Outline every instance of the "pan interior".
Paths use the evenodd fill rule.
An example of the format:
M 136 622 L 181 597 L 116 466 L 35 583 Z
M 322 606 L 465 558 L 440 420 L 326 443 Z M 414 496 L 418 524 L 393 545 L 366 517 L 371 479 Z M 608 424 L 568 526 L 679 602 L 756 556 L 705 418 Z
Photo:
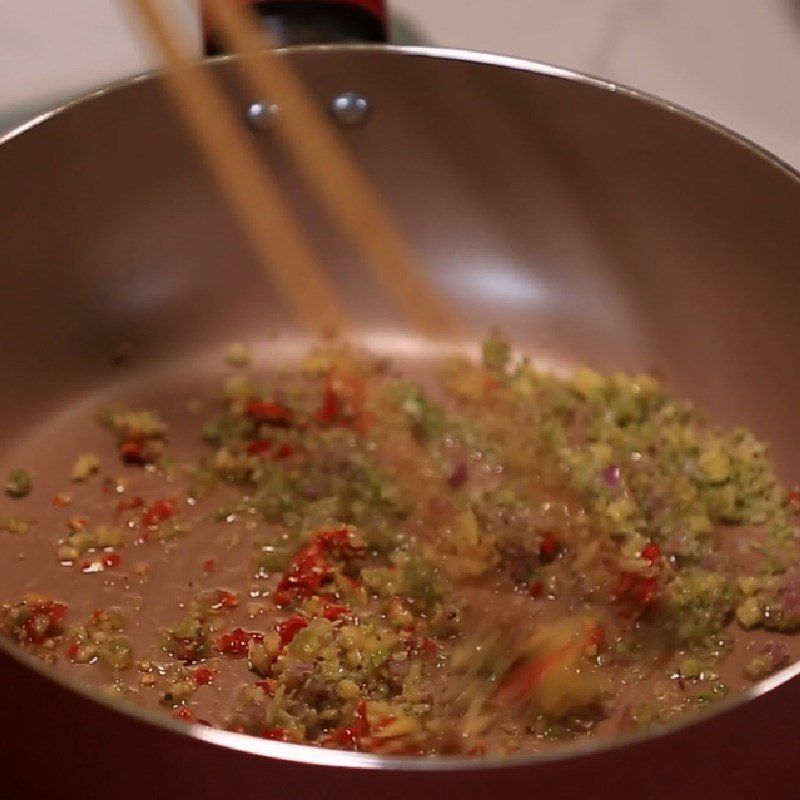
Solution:
M 352 49 L 334 53 L 312 50 L 291 54 L 322 100 L 357 84 L 376 108 L 369 124 L 346 134 L 445 294 L 468 321 L 475 339 L 498 324 L 538 363 L 563 371 L 582 363 L 600 369 L 656 371 L 677 394 L 690 397 L 724 425 L 744 423 L 770 443 L 785 482 L 800 476 L 796 410 L 800 376 L 791 355 L 800 343 L 800 316 L 796 312 L 796 262 L 800 247 L 800 183 L 783 168 L 710 126 L 626 92 L 537 70 L 420 54 Z M 33 586 L 51 591 L 65 575 L 50 556 L 62 522 L 49 500 L 65 487 L 76 452 L 96 451 L 112 475 L 115 453 L 94 420 L 96 409 L 116 401 L 157 407 L 174 420 L 173 442 L 190 457 L 200 451 L 195 428 L 185 414 L 186 399 L 211 395 L 225 371 L 223 353 L 234 339 L 250 342 L 263 368 L 293 361 L 309 344 L 291 323 L 253 263 L 249 252 L 154 81 L 143 81 L 86 102 L 1 145 L 0 261 L 4 266 L 5 319 L 0 334 L 7 388 L 1 395 L 0 468 L 27 466 L 36 473 L 31 506 L 39 524 L 29 541 L 7 538 L 1 545 L 4 592 L 12 597 Z M 258 141 L 307 223 L 361 326 L 357 340 L 416 369 L 430 364 L 432 349 L 408 332 L 391 307 L 361 276 L 357 261 L 329 229 L 268 136 Z M 148 611 L 154 621 L 188 586 L 189 565 L 203 556 L 202 536 L 186 555 L 186 575 Z M 75 502 L 92 509 L 97 485 L 74 488 Z M 90 613 L 96 587 L 73 596 Z M 133 353 L 128 366 L 112 365 L 120 347 Z M 229 66 L 214 67 L 225 80 Z

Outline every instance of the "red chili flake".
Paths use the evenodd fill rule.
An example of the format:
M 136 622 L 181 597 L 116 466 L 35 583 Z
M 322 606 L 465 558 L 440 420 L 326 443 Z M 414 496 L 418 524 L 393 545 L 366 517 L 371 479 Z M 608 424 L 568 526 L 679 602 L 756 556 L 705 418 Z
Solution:
M 211 684 L 213 679 L 213 672 L 209 669 L 205 667 L 202 667 L 195 669 L 192 676 L 195 683 L 198 686 Z
M 138 441 L 127 441 L 120 444 L 118 449 L 120 457 L 123 463 L 130 465 L 134 465 L 139 466 L 144 465 L 146 461 L 144 451 L 144 446 L 142 442 Z
M 354 727 L 347 727 L 337 729 L 332 732 L 332 739 L 340 748 L 357 749 L 363 734 L 360 728 Z
M 64 618 L 68 609 L 66 605 L 58 602 L 51 602 L 47 604 L 45 613 L 47 614 L 53 624 L 59 624 Z
M 248 416 L 271 425 L 288 425 L 291 420 L 291 413 L 289 409 L 280 404 L 261 401 L 250 401 L 246 407 L 246 413 Z
M 391 716 L 387 716 L 376 723 L 373 727 L 373 732 L 380 731 L 387 727 L 391 724 L 396 721 L 396 717 Z
M 558 542 L 553 534 L 549 532 L 544 534 L 540 543 L 539 550 L 540 557 L 544 559 L 550 558 L 555 555 L 559 548 Z
M 437 655 L 440 647 L 436 641 L 429 637 L 424 637 L 420 640 L 418 648 L 420 652 L 429 655 Z
M 618 599 L 630 593 L 637 579 L 635 575 L 625 572 L 621 572 L 614 580 L 611 587 L 611 594 Z
M 336 621 L 352 613 L 351 609 L 348 606 L 344 605 L 331 604 L 326 606 L 323 610 L 322 615 L 324 618 L 332 622 Z
M 67 656 L 70 660 L 74 660 L 78 653 L 80 649 L 79 645 L 77 643 L 73 643 L 68 647 L 66 652 Z
M 115 515 L 119 515 L 126 512 L 137 510 L 145 505 L 144 500 L 141 496 L 137 495 L 128 500 L 122 500 L 118 502 L 115 511 Z
M 354 542 L 349 531 L 345 528 L 318 532 L 315 536 L 314 541 L 317 545 L 328 553 L 340 558 L 351 558 L 358 557 L 364 554 L 366 548 L 363 544 Z
M 645 607 L 655 605 L 658 601 L 658 580 L 656 576 L 648 578 L 640 578 L 632 591 L 632 597 L 640 606 Z
M 790 508 L 795 512 L 800 512 L 800 489 L 795 489 L 788 491 L 785 497 L 785 505 Z
M 272 598 L 275 606 L 280 607 L 290 604 L 298 595 L 293 588 L 283 588 L 279 585 L 273 593 Z
M 121 556 L 116 553 L 109 553 L 102 558 L 102 563 L 105 568 L 113 568 L 118 567 L 121 563 Z
M 333 567 L 327 560 L 327 556 L 347 559 L 362 556 L 365 550 L 364 545 L 353 542 L 348 529 L 336 529 L 320 532 L 296 554 L 291 564 L 284 574 L 273 596 L 276 605 L 284 605 L 295 599 L 317 595 L 322 585 L 333 575 Z
M 325 561 L 317 543 L 312 542 L 301 550 L 295 557 L 290 566 L 284 574 L 273 597 L 276 604 L 283 605 L 295 598 L 312 596 L 333 573 L 333 568 Z
M 194 714 L 191 709 L 187 707 L 184 707 L 173 713 L 173 717 L 179 720 L 186 722 L 194 722 Z
M 260 688 L 269 696 L 273 697 L 277 688 L 278 684 L 277 680 L 271 679 L 267 679 L 265 680 L 257 681 L 255 685 Z
M 342 748 L 359 749 L 362 738 L 368 735 L 369 731 L 369 724 L 366 707 L 366 701 L 361 700 L 358 705 L 355 712 L 353 721 L 350 726 L 333 730 L 331 736 L 332 740 Z
M 261 455 L 269 453 L 273 445 L 272 441 L 268 440 L 256 440 L 248 445 L 245 452 L 249 455 Z
M 295 448 L 291 444 L 287 443 L 282 443 L 278 448 L 275 454 L 275 458 L 278 460 L 282 460 L 290 457 L 295 453 Z
M 320 531 L 315 534 L 314 539 L 315 543 L 325 548 L 343 547 L 349 545 L 350 539 L 348 530 L 344 528 L 339 529 Z
M 362 409 L 364 402 L 364 381 L 355 376 L 337 374 L 334 370 L 330 370 L 326 378 L 321 405 L 315 414 L 316 421 L 323 425 L 328 425 L 340 423 L 360 432 L 366 431 L 374 422 L 373 415 L 364 413 Z
M 269 740 L 287 742 L 292 741 L 292 737 L 291 732 L 283 728 L 265 728 L 260 732 L 260 737 Z
M 326 384 L 321 405 L 315 415 L 317 421 L 322 424 L 332 424 L 338 420 L 342 409 L 342 404 L 340 399 L 332 387 L 332 380 L 329 374 Z
M 216 594 L 217 596 L 216 602 L 212 606 L 212 608 L 217 608 L 232 609 L 238 607 L 239 603 L 238 596 L 234 593 L 227 590 L 219 589 Z
M 308 621 L 303 617 L 298 615 L 290 618 L 278 624 L 276 628 L 280 638 L 280 644 L 282 648 L 288 646 L 299 631 L 307 627 Z
M 57 508 L 69 506 L 72 501 L 72 495 L 66 492 L 62 492 L 55 495 L 52 499 L 52 505 Z
M 163 498 L 155 501 L 149 506 L 144 509 L 142 516 L 142 523 L 149 528 L 155 526 L 171 517 L 177 513 L 176 500 L 167 498 Z
M 105 612 L 97 608 L 92 614 L 92 618 L 95 623 L 99 623 L 103 621 L 106 617 Z
M 71 532 L 81 532 L 85 530 L 88 524 L 88 519 L 81 517 L 72 517 L 67 520 L 67 526 Z
M 540 580 L 538 580 L 533 582 L 531 586 L 531 596 L 537 599 L 543 596 L 544 590 L 544 583 Z
M 217 562 L 213 559 L 208 559 L 202 562 L 202 568 L 205 573 L 211 573 L 217 569 Z
M 67 612 L 67 606 L 61 603 L 50 601 L 42 601 L 27 604 L 33 615 L 25 622 L 24 626 L 28 641 L 32 643 L 39 644 L 49 637 L 59 634 L 62 628 L 61 624 Z M 48 623 L 43 626 L 37 624 L 37 617 L 46 617 Z
M 245 631 L 241 628 L 236 628 L 229 634 L 223 634 L 220 638 L 218 647 L 221 652 L 227 655 L 246 655 L 248 651 L 250 640 L 259 643 L 263 641 L 263 634 L 255 632 L 249 632 Z
M 642 558 L 649 560 L 652 564 L 660 557 L 661 553 L 659 546 L 654 542 L 649 542 L 642 550 L 640 554 Z

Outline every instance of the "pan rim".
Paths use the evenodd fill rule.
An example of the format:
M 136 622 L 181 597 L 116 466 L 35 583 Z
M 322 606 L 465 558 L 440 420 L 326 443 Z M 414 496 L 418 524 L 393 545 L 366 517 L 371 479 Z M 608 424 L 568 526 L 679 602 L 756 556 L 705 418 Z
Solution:
M 595 755 L 674 735 L 691 726 L 700 725 L 756 699 L 800 675 L 800 661 L 732 697 L 722 700 L 712 708 L 665 725 L 654 732 L 632 733 L 601 741 L 590 740 L 541 754 L 485 758 L 445 757 L 393 757 L 326 749 L 312 746 L 269 741 L 238 733 L 179 722 L 155 710 L 143 709 L 111 697 L 101 691 L 56 672 L 14 644 L 0 639 L 0 652 L 70 692 L 113 711 L 182 736 L 252 755 L 317 767 L 344 767 L 361 770 L 429 772 L 479 771 L 526 767 Z M 683 118 L 741 146 L 800 185 L 800 171 L 756 142 L 705 116 L 642 90 L 575 70 L 538 61 L 465 49 L 371 44 L 313 45 L 290 48 L 293 53 L 386 53 L 447 61 L 457 61 L 527 72 L 586 85 L 638 101 Z M 68 111 L 140 83 L 157 79 L 158 71 L 150 71 L 117 81 L 64 102 L 0 134 L 0 146 L 10 143 L 27 132 L 37 129 Z M 224 55 L 207 60 L 213 65 L 230 61 L 236 56 Z
M 472 49 L 443 47 L 424 45 L 397 45 L 373 43 L 299 45 L 283 49 L 279 52 L 304 53 L 369 53 L 380 52 L 398 55 L 407 55 L 444 61 L 455 61 L 499 67 L 551 77 L 589 86 L 633 99 L 684 118 L 688 121 L 722 135 L 736 144 L 743 146 L 771 165 L 779 169 L 795 181 L 800 182 L 800 167 L 796 167 L 764 146 L 712 118 L 655 94 L 629 85 L 570 68 L 542 61 Z M 157 79 L 161 73 L 155 69 L 122 78 L 63 101 L 0 133 L 0 146 L 10 142 L 27 132 L 40 126 L 74 108 L 141 83 Z M 220 55 L 205 59 L 211 66 L 235 60 L 235 55 Z

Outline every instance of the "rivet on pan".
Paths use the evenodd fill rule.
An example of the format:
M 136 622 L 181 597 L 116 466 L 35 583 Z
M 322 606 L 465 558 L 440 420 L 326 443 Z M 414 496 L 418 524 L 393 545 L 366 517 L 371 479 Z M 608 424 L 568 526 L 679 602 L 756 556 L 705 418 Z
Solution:
M 366 120 L 370 113 L 371 105 L 369 101 L 363 96 L 355 92 L 346 92 L 335 96 L 331 104 L 331 112 L 334 117 L 342 126 L 351 127 L 361 124 Z
M 264 131 L 272 129 L 279 112 L 277 104 L 258 101 L 249 105 L 246 112 L 246 117 L 248 122 L 252 128 L 258 131 Z

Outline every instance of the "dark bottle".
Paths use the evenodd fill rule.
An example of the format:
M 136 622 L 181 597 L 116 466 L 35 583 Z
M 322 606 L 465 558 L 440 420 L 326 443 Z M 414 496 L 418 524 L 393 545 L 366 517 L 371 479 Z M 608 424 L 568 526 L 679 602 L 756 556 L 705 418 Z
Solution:
M 264 27 L 278 43 L 284 46 L 310 44 L 323 44 L 357 42 L 387 42 L 387 13 L 385 0 L 249 0 L 245 0 L 258 15 Z M 206 54 L 210 56 L 225 53 L 225 48 L 215 36 L 212 29 L 206 27 L 204 35 Z

